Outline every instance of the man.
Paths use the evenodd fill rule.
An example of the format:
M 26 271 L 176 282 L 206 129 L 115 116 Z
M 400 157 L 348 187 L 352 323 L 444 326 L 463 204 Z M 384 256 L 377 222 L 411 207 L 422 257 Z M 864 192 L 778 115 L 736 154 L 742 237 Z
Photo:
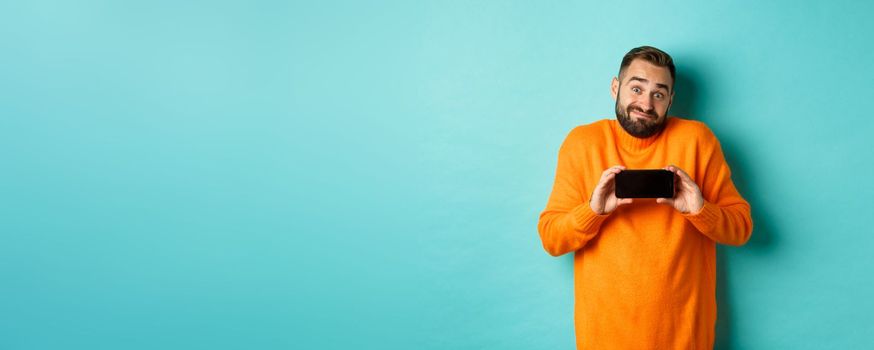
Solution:
M 656 48 L 645 46 L 630 50 L 622 60 L 618 77 L 612 79 L 611 94 L 615 100 L 616 120 L 603 120 L 573 128 L 560 147 L 554 186 L 545 209 L 539 217 L 538 229 L 545 250 L 554 257 L 574 251 L 576 343 L 579 349 L 709 349 L 713 347 L 716 317 L 716 244 L 741 245 L 748 241 L 752 231 L 750 207 L 733 185 L 719 142 L 709 128 L 701 122 L 666 116 L 674 97 L 675 68 L 671 56 Z M 616 198 L 614 177 L 625 169 L 660 169 L 674 172 L 675 194 L 673 198 L 642 199 Z

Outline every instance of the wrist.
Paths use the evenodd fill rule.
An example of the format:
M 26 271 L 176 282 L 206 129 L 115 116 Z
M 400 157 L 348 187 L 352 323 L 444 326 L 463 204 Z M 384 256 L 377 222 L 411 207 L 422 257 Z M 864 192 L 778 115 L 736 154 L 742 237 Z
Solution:
M 699 203 L 697 208 L 690 208 L 689 212 L 685 213 L 691 215 L 695 215 L 700 214 L 704 207 L 704 205 L 703 201 Z
M 590 206 L 591 211 L 597 215 L 604 215 L 603 211 L 599 210 L 596 208 L 590 205 L 589 208 Z
M 590 199 L 588 203 L 589 207 L 593 213 L 597 214 L 595 215 L 600 215 L 600 211 L 592 204 L 592 200 Z

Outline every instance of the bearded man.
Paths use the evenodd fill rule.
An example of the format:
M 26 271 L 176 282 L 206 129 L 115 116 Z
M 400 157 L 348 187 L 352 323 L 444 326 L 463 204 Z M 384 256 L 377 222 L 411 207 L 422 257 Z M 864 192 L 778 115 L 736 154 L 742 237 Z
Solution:
M 578 349 L 712 349 L 714 341 L 716 317 L 716 244 L 742 245 L 750 238 L 753 226 L 748 203 L 735 188 L 719 142 L 711 130 L 704 123 L 667 115 L 674 98 L 675 66 L 668 54 L 654 47 L 644 46 L 633 49 L 623 57 L 618 76 L 611 81 L 611 93 L 615 101 L 616 120 L 606 119 L 575 127 L 567 136 L 560 147 L 554 184 L 545 209 L 539 217 L 538 229 L 543 246 L 552 257 L 574 252 L 575 329 Z M 674 173 L 674 196 L 670 198 L 620 198 L 616 196 L 616 175 L 628 169 L 663 169 Z

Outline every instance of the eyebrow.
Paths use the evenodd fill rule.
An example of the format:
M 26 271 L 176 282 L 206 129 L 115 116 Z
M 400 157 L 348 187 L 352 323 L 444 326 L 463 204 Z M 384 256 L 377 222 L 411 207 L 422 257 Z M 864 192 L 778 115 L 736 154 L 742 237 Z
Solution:
M 635 76 L 632 77 L 628 80 L 631 81 L 640 81 L 644 83 L 648 83 L 650 81 L 649 80 Z M 665 84 L 660 83 L 656 83 L 656 86 L 659 87 L 663 88 L 667 91 L 670 91 L 669 87 Z

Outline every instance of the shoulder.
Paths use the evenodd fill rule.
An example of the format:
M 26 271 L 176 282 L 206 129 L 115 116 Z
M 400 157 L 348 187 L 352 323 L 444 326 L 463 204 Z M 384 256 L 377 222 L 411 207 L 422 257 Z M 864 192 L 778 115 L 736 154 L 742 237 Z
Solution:
M 603 144 L 606 139 L 611 133 L 610 119 L 603 119 L 591 123 L 577 126 L 570 130 L 565 140 L 564 144 L 574 144 L 578 145 L 595 144 Z
M 712 130 L 703 122 L 694 120 L 686 119 L 674 116 L 671 116 L 670 119 L 668 131 L 671 139 L 679 139 L 691 141 L 703 145 L 714 145 L 718 144 L 718 140 Z

